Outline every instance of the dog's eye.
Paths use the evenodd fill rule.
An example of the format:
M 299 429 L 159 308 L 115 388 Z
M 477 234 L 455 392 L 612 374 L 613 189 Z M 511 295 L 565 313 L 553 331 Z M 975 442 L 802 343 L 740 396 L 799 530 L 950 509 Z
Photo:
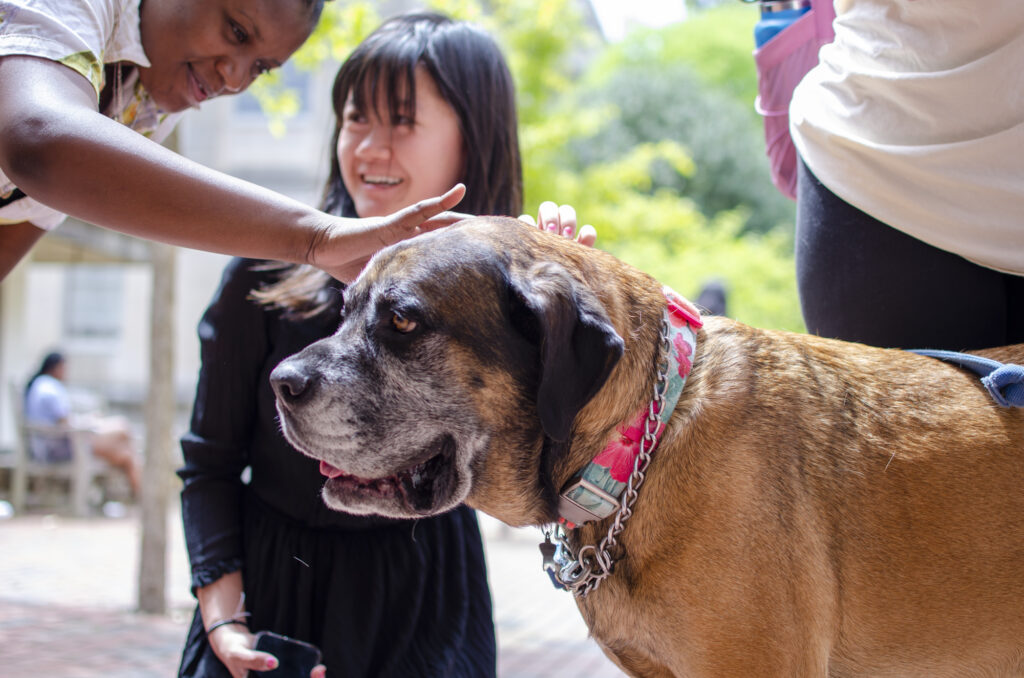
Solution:
M 397 312 L 393 312 L 391 320 L 392 325 L 398 332 L 405 333 L 409 333 L 415 330 L 417 326 L 417 322 L 403 316 Z

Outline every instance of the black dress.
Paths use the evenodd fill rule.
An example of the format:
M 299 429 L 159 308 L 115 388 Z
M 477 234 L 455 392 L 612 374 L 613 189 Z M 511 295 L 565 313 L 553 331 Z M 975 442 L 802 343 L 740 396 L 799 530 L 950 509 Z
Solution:
M 334 331 L 340 318 L 341 294 L 331 293 L 333 308 L 309 320 L 291 321 L 250 301 L 248 292 L 274 279 L 274 274 L 253 269 L 259 262 L 237 258 L 227 266 L 218 292 L 199 325 L 202 364 L 190 431 L 181 442 L 184 454 L 182 508 L 194 588 L 208 585 L 229 572 L 242 571 L 251 631 L 269 630 L 313 643 L 322 649 L 329 676 L 350 678 L 479 677 L 495 676 L 495 639 L 481 537 L 474 512 L 464 506 L 434 518 L 409 521 L 347 515 L 327 508 L 319 496 L 324 481 L 315 462 L 291 448 L 280 434 L 268 374 L 281 360 Z M 207 642 L 197 609 L 185 646 L 179 676 L 230 678 Z M 250 481 L 242 482 L 244 468 L 251 469 Z

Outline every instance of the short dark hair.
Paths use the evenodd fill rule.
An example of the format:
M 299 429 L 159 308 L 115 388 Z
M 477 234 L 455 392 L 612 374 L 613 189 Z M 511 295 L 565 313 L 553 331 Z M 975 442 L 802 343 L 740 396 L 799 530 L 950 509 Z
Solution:
M 458 179 L 467 186 L 466 196 L 456 209 L 471 214 L 495 214 L 517 216 L 522 212 L 522 173 L 519 149 L 514 83 L 500 48 L 486 32 L 468 23 L 455 21 L 442 14 L 430 12 L 410 12 L 389 19 L 362 42 L 342 65 L 335 79 L 332 95 L 336 121 L 332 147 L 336 148 L 342 124 L 345 103 L 351 93 L 359 110 L 369 111 L 377 106 L 378 96 L 382 91 L 392 119 L 404 111 L 416 112 L 415 70 L 422 65 L 435 83 L 441 96 L 455 110 L 465 149 L 464 175 Z M 324 211 L 351 217 L 357 216 L 352 200 L 343 182 L 336 153 L 332 153 L 329 174 L 322 205 Z

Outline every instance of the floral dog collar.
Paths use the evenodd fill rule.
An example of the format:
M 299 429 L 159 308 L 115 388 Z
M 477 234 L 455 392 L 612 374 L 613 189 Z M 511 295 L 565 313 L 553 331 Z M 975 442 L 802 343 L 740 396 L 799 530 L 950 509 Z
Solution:
M 664 407 L 659 411 L 653 401 L 628 422 L 618 427 L 615 434 L 600 453 L 570 480 L 560 494 L 559 505 L 559 522 L 570 529 L 584 523 L 601 520 L 613 514 L 620 506 L 620 498 L 634 469 L 641 447 L 645 426 L 651 410 L 657 417 L 657 428 L 653 433 L 654 441 L 649 452 L 656 447 L 677 403 L 692 365 L 691 360 L 696 348 L 696 332 L 702 325 L 699 312 L 692 304 L 665 286 L 663 292 L 667 301 L 663 322 L 668 330 L 667 338 L 672 350 L 666 352 L 665 360 L 669 363 L 665 372 L 667 379 L 664 395 Z

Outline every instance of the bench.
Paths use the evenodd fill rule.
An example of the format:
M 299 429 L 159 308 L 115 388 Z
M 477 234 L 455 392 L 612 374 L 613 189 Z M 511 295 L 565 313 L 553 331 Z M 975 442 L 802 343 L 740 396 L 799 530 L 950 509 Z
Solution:
M 43 508 L 65 510 L 76 516 L 87 516 L 97 511 L 106 498 L 107 490 L 121 476 L 113 467 L 93 455 L 91 449 L 92 432 L 88 429 L 65 425 L 47 426 L 28 423 L 24 416 L 24 392 L 12 383 L 11 399 L 16 430 L 16 438 L 12 457 L 9 462 L 10 490 L 10 502 L 17 515 L 29 509 Z M 45 462 L 35 459 L 31 453 L 33 439 L 65 439 L 70 442 L 71 460 L 60 462 Z

